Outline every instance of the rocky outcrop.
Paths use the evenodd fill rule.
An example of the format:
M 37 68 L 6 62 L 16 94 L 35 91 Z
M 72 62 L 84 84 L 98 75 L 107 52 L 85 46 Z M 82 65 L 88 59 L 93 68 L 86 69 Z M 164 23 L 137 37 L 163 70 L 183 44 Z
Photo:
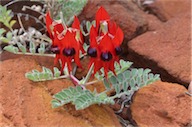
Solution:
M 160 73 L 161 75 L 162 80 L 181 83 L 187 87 L 191 80 L 191 69 L 190 71 L 191 65 L 191 45 L 190 24 L 191 14 L 189 13 L 182 13 L 176 17 L 171 19 L 164 24 L 161 28 L 155 31 L 147 32 L 135 38 L 130 42 L 128 44 L 129 49 L 128 49 L 130 54 L 128 56 L 129 60 L 132 61 L 140 67 L 146 67 L 150 68 L 156 73 Z
M 157 81 L 157 82 L 142 88 L 136 93 L 133 99 L 133 102 L 131 106 L 132 116 L 133 118 L 140 127 L 181 127 L 189 125 L 191 120 L 192 120 L 191 115 L 191 107 L 190 102 L 191 104 L 192 98 L 184 92 L 188 90 L 182 86 L 178 84 L 169 83 L 165 82 Z
M 158 17 L 158 19 L 164 22 L 169 20 L 170 19 L 174 17 L 177 17 L 178 14 L 189 12 L 191 9 L 191 0 L 181 0 L 183 1 L 179 0 L 156 0 L 151 4 L 145 5 L 145 9 L 150 13 Z

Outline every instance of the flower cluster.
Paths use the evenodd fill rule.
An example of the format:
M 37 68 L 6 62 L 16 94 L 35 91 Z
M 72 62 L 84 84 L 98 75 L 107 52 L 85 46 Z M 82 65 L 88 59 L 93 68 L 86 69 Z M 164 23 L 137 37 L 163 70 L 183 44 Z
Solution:
M 52 44 L 51 51 L 56 54 L 56 57 L 54 61 L 54 64 L 57 64 L 60 59 L 62 64 L 61 71 L 64 69 L 65 65 L 67 65 L 69 72 L 72 70 L 71 62 L 73 58 L 75 62 L 80 68 L 81 66 L 79 57 L 80 51 L 85 52 L 82 47 L 84 40 L 83 42 L 83 37 L 81 32 L 80 29 L 80 23 L 77 17 L 75 15 L 74 17 L 74 21 L 71 28 L 69 28 L 60 22 L 58 21 L 53 21 L 50 16 L 50 15 L 49 11 L 46 15 L 46 24 L 47 30 L 49 35 L 52 40 Z
M 104 67 L 104 72 L 106 77 L 107 77 L 107 73 L 110 69 L 115 75 L 114 68 L 114 63 L 115 61 L 119 62 L 119 58 L 118 56 L 121 52 L 122 50 L 120 46 L 123 40 L 124 35 L 121 29 L 117 26 L 115 22 L 110 20 L 110 16 L 109 15 L 103 7 L 100 7 L 96 14 L 95 21 L 96 19 L 96 25 L 91 26 L 90 35 L 90 47 L 89 47 L 87 52 L 90 57 L 90 63 L 89 67 L 92 64 L 94 64 L 94 74 L 103 67 Z
M 89 68 L 94 64 L 94 70 L 93 75 L 103 67 L 104 67 L 104 72 L 106 77 L 107 77 L 107 73 L 110 69 L 115 75 L 114 67 L 114 63 L 115 61 L 119 62 L 119 58 L 118 56 L 121 52 L 122 50 L 120 46 L 123 40 L 124 35 L 121 29 L 117 26 L 115 22 L 111 20 L 109 15 L 103 7 L 100 7 L 96 14 L 95 21 L 96 19 L 96 24 L 91 26 L 90 31 L 90 45 L 87 51 L 87 53 L 90 57 Z M 75 63 L 80 67 L 81 67 L 79 56 L 80 51 L 85 52 L 82 47 L 83 43 L 83 38 L 82 33 L 80 30 L 80 23 L 77 17 L 75 15 L 74 20 L 74 21 L 71 28 L 68 28 L 61 23 L 57 21 L 53 21 L 50 16 L 50 15 L 49 11 L 46 16 L 46 24 L 47 30 L 52 40 L 52 49 L 51 47 L 52 52 L 56 54 L 56 57 L 54 63 L 56 64 L 60 59 L 62 63 L 62 67 L 61 70 L 63 70 L 65 66 L 66 63 L 69 71 L 73 70 L 72 69 L 71 64 L 72 59 L 74 59 Z

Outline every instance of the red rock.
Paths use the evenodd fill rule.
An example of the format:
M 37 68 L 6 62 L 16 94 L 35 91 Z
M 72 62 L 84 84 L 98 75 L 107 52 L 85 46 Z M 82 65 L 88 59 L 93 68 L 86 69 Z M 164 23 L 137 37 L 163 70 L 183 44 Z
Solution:
M 56 126 L 54 127 L 63 126 L 77 126 L 81 127 L 94 126 L 121 126 L 119 122 L 112 109 L 107 106 L 103 105 L 99 106 L 100 105 L 93 105 L 88 108 L 84 110 L 76 111 L 73 105 L 65 105 L 64 107 L 56 109 L 52 109 L 50 102 L 52 99 L 51 95 L 63 89 L 72 85 L 72 83 L 68 80 L 59 80 L 35 83 L 25 78 L 25 73 L 30 71 L 33 69 L 41 70 L 41 66 L 39 63 L 40 59 L 34 60 L 34 57 L 20 57 L 14 59 L 6 60 L 0 63 L 1 69 L 0 78 L 1 82 L 0 87 L 0 126 L 21 126 L 19 127 L 28 126 Z M 49 66 L 50 63 L 46 62 L 41 64 L 44 66 Z
M 128 56 L 129 60 L 132 61 L 140 67 L 148 67 L 152 69 L 155 73 L 160 73 L 163 80 L 174 82 L 178 82 L 186 86 L 190 83 L 191 79 L 191 60 L 190 62 L 191 56 L 191 41 L 190 28 L 191 24 L 190 21 L 191 17 L 190 13 L 179 14 L 176 18 L 173 18 L 164 24 L 161 28 L 161 29 L 151 32 L 149 32 L 145 33 L 138 37 L 133 39 L 132 41 L 128 43 L 129 51 L 130 54 Z
M 178 15 L 178 14 L 185 13 L 191 11 L 191 0 L 167 0 L 165 1 L 159 0 L 156 1 L 160 3 L 159 4 L 162 8 L 170 17 L 174 17 Z
M 166 21 L 174 17 L 175 17 L 181 13 L 183 13 L 191 11 L 191 0 L 156 0 L 151 4 L 147 5 L 146 9 L 151 13 L 155 15 L 162 21 Z
M 192 98 L 186 94 L 184 93 L 188 90 L 182 86 L 178 84 L 169 83 L 165 82 L 157 81 L 152 84 L 142 88 L 136 93 L 133 99 L 133 102 L 131 106 L 132 116 L 133 118 L 140 127 L 179 127 L 188 125 L 192 119 L 191 116 L 191 107 L 190 103 L 192 100 Z

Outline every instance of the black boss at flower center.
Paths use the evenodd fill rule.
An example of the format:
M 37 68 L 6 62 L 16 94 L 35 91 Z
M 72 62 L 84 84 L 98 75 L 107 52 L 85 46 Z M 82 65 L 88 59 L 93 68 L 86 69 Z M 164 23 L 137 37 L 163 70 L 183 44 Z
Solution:
M 115 51 L 117 55 L 120 55 L 122 51 L 122 48 L 119 46 L 115 48 Z
M 71 56 L 75 55 L 75 49 L 73 48 L 64 48 L 63 53 L 63 55 L 67 56 Z
M 59 47 L 57 46 L 52 46 L 50 50 L 51 50 L 51 52 L 55 54 L 59 54 L 60 52 Z
M 101 60 L 106 61 L 110 61 L 112 58 L 112 54 L 109 52 L 105 52 L 101 53 Z
M 89 47 L 87 52 L 89 56 L 93 57 L 97 57 L 97 52 L 96 48 L 93 48 Z

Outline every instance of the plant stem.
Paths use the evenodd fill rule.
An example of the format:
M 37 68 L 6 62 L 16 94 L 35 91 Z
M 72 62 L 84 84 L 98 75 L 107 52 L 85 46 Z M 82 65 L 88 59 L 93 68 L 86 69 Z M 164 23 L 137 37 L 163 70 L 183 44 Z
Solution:
M 85 87 L 86 86 L 99 82 L 99 80 L 95 80 L 93 81 L 92 81 L 85 83 Z
M 90 67 L 88 72 L 85 78 L 82 83 L 82 85 L 85 85 L 90 78 L 91 77 L 94 66 L 94 64 L 92 64 L 91 67 Z
M 79 80 L 71 74 L 70 73 L 70 77 L 75 85 L 79 85 Z
M 64 75 L 59 77 L 54 77 L 51 79 L 43 79 L 37 81 L 47 81 L 60 79 L 67 78 L 70 76 L 68 75 Z
M 25 29 L 24 28 L 19 14 L 17 14 L 17 16 L 19 23 L 20 27 L 22 28 L 25 33 L 26 33 Z
M 49 42 L 47 43 L 52 43 L 51 39 L 50 38 L 46 36 L 45 37 L 41 36 L 43 37 L 31 36 L 34 38 L 38 39 L 41 38 L 39 39 Z
M 18 52 L 14 54 L 16 54 L 29 55 L 42 56 L 55 57 L 55 54 L 45 54 L 33 53 L 26 53 Z

